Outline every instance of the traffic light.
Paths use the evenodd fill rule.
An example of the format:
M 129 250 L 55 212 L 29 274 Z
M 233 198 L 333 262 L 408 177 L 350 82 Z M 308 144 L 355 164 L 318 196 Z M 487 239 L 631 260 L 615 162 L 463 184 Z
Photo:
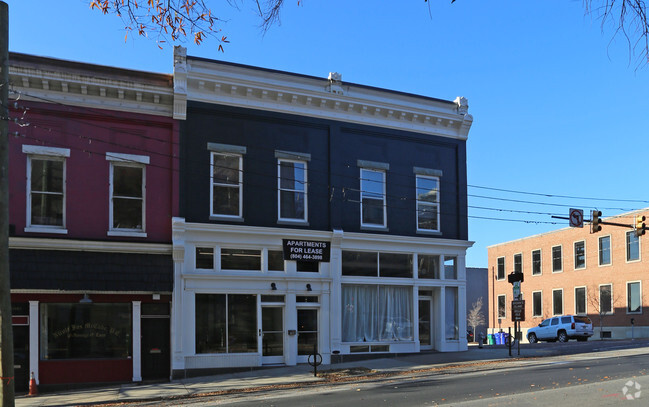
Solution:
M 593 210 L 591 212 L 591 221 L 592 233 L 600 232 L 602 228 L 600 224 L 601 224 L 602 220 L 600 218 L 602 214 L 601 211 Z
M 646 219 L 644 215 L 637 215 L 635 218 L 635 223 L 634 227 L 635 231 L 635 235 L 639 237 L 640 236 L 645 234 L 645 222 L 644 224 L 645 219 Z

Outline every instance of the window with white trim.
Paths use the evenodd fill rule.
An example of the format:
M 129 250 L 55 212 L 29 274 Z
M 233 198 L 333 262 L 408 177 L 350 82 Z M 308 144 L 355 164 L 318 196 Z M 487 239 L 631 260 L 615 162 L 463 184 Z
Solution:
M 641 284 L 640 280 L 635 282 L 627 282 L 627 313 L 642 313 L 642 295 Z
M 307 221 L 307 162 L 294 160 L 278 159 L 278 219 L 292 221 Z
M 507 295 L 503 294 L 497 296 L 497 314 L 499 319 L 505 319 L 506 317 L 506 296 Z
M 538 249 L 532 251 L 532 275 L 541 275 L 542 273 L 541 251 L 542 250 Z
M 585 241 L 578 241 L 574 243 L 574 269 L 582 269 L 586 267 Z
M 146 170 L 145 165 L 149 163 L 149 157 L 145 156 L 115 153 L 108 152 L 105 159 L 110 162 L 110 179 L 109 192 L 110 196 L 109 213 L 109 235 L 120 234 L 141 234 L 145 232 L 146 192 Z
M 575 287 L 574 292 L 575 290 L 575 314 L 579 315 L 583 315 L 587 314 L 587 294 L 586 287 Z
M 541 317 L 542 315 L 543 310 L 542 303 L 542 291 L 533 291 L 532 294 L 533 303 L 532 316 L 535 317 Z
M 640 260 L 640 250 L 639 245 L 640 243 L 639 238 L 634 231 L 627 231 L 626 234 L 626 255 L 627 261 L 635 261 Z
M 417 175 L 416 180 L 417 221 L 417 231 L 434 231 L 436 232 L 440 230 L 440 218 L 439 203 L 440 199 L 439 190 L 439 178 L 430 176 Z
M 211 189 L 210 193 L 211 211 L 211 216 L 242 218 L 242 164 L 243 160 L 241 154 L 236 154 L 217 152 L 212 152 L 211 157 Z
M 386 227 L 386 203 L 385 180 L 385 171 L 376 170 L 361 168 L 360 174 L 361 226 L 380 227 Z
M 553 314 L 554 316 L 563 314 L 563 289 L 554 289 L 552 292 L 553 310 Z
M 514 254 L 514 263 L 513 261 L 514 268 L 514 272 L 517 273 L 521 273 L 523 272 L 522 267 L 522 254 L 520 253 L 516 254 Z
M 613 307 L 612 284 L 599 285 L 599 299 L 598 310 L 597 310 L 600 315 L 613 314 Z
M 27 155 L 27 208 L 26 231 L 52 232 L 65 233 L 66 221 L 65 217 L 66 195 L 66 158 L 70 156 L 70 150 L 66 149 L 38 146 L 23 145 L 22 151 Z
M 562 270 L 562 247 L 560 246 L 553 246 L 552 249 L 552 272 L 561 272 Z
M 604 236 L 599 238 L 599 265 L 611 265 L 611 236 Z
M 505 278 L 506 271 L 505 270 L 505 257 L 501 257 L 497 258 L 497 274 L 496 279 L 499 280 L 504 280 Z

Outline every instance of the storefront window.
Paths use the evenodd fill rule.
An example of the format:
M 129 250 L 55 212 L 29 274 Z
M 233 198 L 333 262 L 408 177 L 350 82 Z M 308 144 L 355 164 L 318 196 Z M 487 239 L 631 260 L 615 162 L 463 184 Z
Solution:
M 447 340 L 455 340 L 459 339 L 459 335 L 458 304 L 458 287 L 446 287 L 445 292 L 445 308 L 446 316 L 445 314 L 446 327 L 445 331 Z
M 440 256 L 436 255 L 424 255 L 420 254 L 418 257 L 418 277 L 424 279 L 440 279 Z
M 257 301 L 255 295 L 198 294 L 195 299 L 196 303 L 196 354 L 213 353 L 242 353 L 257 352 Z
M 413 274 L 412 269 L 413 266 L 412 255 L 408 254 L 384 253 L 379 253 L 379 273 L 380 277 L 393 277 L 412 278 Z
M 378 276 L 377 252 L 368 252 L 342 251 L 342 274 L 352 276 L 363 276 L 374 277 Z
M 342 305 L 343 309 L 342 328 L 342 338 L 344 342 L 365 342 L 413 340 L 412 295 L 412 286 L 378 286 L 342 285 Z
M 41 305 L 40 353 L 43 360 L 66 359 L 94 359 L 99 358 L 114 359 L 131 357 L 132 341 L 131 335 L 132 329 L 131 304 L 105 304 L 45 303 Z

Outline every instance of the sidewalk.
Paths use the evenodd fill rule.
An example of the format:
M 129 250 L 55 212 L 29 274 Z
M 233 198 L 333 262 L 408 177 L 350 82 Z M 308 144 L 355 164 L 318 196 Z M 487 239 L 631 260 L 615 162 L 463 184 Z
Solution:
M 328 382 L 323 377 L 314 377 L 312 367 L 307 365 L 276 367 L 244 372 L 223 374 L 151 384 L 127 384 L 88 389 L 83 389 L 29 396 L 24 395 L 16 397 L 16 406 L 21 407 L 44 406 L 70 406 L 133 401 L 152 400 L 163 398 L 181 397 L 199 394 L 250 389 L 268 386 L 289 385 L 317 382 Z M 411 354 L 395 357 L 349 362 L 319 367 L 318 372 L 356 368 L 365 368 L 381 373 L 399 372 L 448 366 L 510 360 L 518 357 L 516 349 L 512 349 L 512 358 L 506 346 L 492 345 L 480 348 L 472 344 L 466 352 L 432 353 Z M 542 348 L 538 346 L 522 345 L 520 356 L 526 358 L 551 356 L 565 354 L 567 348 L 559 347 Z

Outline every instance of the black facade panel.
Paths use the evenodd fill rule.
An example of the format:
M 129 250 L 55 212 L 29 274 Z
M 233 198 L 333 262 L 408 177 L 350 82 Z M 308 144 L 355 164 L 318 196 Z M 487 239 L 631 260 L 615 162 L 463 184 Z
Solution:
M 11 289 L 56 290 L 140 291 L 155 292 L 171 292 L 173 287 L 173 263 L 171 255 L 66 251 L 56 250 L 33 250 L 11 249 L 9 258 L 10 264 Z
M 210 220 L 210 153 L 207 147 L 209 142 L 247 147 L 243 162 L 243 221 L 238 224 L 253 226 L 278 227 L 304 227 L 317 230 L 341 229 L 348 232 L 384 233 L 405 236 L 427 236 L 466 240 L 468 236 L 466 190 L 466 141 L 430 135 L 320 119 L 188 101 L 187 119 L 181 127 L 181 152 L 184 164 L 180 174 L 181 184 L 180 211 L 187 222 L 207 223 L 211 222 L 228 223 L 221 220 Z M 299 226 L 279 224 L 277 212 L 277 167 L 276 150 L 280 150 L 310 154 L 311 159 L 308 163 L 308 225 Z M 362 230 L 360 223 L 360 171 L 358 159 L 389 164 L 389 169 L 386 173 L 387 231 Z M 441 235 L 426 235 L 416 233 L 415 167 L 442 170 L 440 192 Z

